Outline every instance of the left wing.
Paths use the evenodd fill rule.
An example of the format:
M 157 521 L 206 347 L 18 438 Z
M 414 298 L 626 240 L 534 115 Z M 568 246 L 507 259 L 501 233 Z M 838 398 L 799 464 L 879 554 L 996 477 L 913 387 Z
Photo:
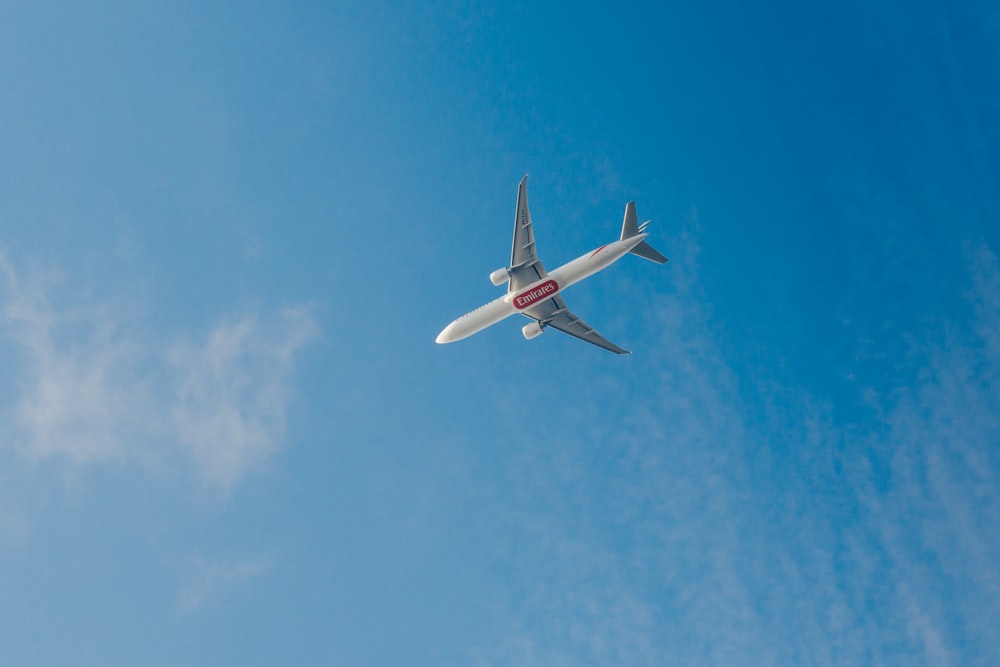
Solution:
M 545 277 L 547 274 L 536 253 L 532 224 L 528 203 L 526 184 L 527 180 L 526 174 L 519 184 L 515 216 L 515 220 L 510 269 L 509 292 L 514 292 Z
M 523 312 L 527 316 L 538 321 L 543 328 L 550 326 L 558 330 L 597 346 L 618 354 L 630 354 L 630 351 L 624 349 L 607 340 L 585 322 L 570 311 L 561 296 L 557 295 Z

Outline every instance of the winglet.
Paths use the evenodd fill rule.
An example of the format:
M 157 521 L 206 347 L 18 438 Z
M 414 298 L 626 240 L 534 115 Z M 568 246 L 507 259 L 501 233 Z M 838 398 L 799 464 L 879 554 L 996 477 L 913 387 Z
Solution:
M 635 202 L 631 201 L 626 206 L 621 235 L 621 241 L 644 233 L 649 221 L 643 223 L 641 229 L 637 222 L 637 218 L 635 206 Z M 630 250 L 631 253 L 643 258 L 659 264 L 665 263 L 669 260 L 644 240 Z

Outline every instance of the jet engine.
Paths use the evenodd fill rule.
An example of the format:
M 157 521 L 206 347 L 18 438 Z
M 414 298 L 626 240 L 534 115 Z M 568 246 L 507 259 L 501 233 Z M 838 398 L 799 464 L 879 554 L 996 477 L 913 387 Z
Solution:
M 538 321 L 534 321 L 522 327 L 522 334 L 526 339 L 530 340 L 540 335 L 544 331 L 541 325 Z
M 501 286 L 509 280 L 509 274 L 507 268 L 499 268 L 490 274 L 490 280 L 494 286 Z

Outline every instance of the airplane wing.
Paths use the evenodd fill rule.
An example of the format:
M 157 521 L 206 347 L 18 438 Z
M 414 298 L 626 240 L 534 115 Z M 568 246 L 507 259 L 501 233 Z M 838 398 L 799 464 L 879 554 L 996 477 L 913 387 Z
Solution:
M 526 188 L 527 175 L 519 182 L 510 268 L 509 292 L 514 292 L 548 275 L 537 256 L 535 246 Z
M 523 313 L 527 316 L 538 321 L 544 327 L 551 327 L 592 344 L 618 354 L 630 354 L 630 351 L 624 349 L 607 340 L 585 322 L 570 311 L 561 296 L 557 295 L 532 307 Z

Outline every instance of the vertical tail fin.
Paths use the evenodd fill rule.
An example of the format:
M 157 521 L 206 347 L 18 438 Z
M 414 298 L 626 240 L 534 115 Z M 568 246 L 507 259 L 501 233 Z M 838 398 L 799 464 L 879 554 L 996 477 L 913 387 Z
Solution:
M 637 218 L 635 206 L 635 201 L 627 203 L 621 233 L 621 241 L 630 238 L 646 233 L 645 230 L 650 221 L 646 221 L 640 226 L 637 222 Z M 659 264 L 665 263 L 669 260 L 644 240 L 630 250 L 631 253 L 643 258 Z
M 635 202 L 631 201 L 626 206 L 621 235 L 621 240 L 633 237 L 640 233 L 637 222 L 637 217 L 636 213 Z

